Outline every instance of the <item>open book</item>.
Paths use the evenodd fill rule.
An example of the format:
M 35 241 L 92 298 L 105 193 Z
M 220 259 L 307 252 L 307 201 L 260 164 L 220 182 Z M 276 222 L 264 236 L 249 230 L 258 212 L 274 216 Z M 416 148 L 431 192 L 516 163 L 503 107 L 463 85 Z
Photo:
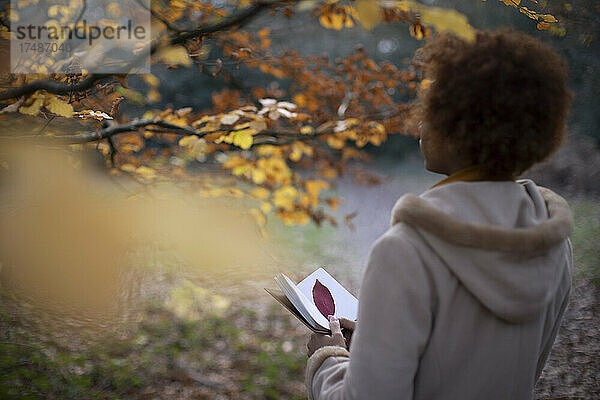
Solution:
M 275 276 L 275 281 L 281 290 L 264 289 L 302 322 L 313 331 L 319 333 L 330 334 L 328 315 L 333 315 L 338 318 L 342 317 L 356 321 L 358 308 L 358 300 L 321 267 L 308 276 L 297 285 L 285 275 L 281 273 Z

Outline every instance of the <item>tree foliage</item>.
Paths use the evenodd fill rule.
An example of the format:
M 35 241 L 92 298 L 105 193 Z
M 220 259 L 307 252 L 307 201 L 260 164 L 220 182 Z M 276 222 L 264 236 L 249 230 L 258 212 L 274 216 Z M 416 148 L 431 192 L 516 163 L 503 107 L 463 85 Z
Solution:
M 201 196 L 249 197 L 257 202 L 252 211 L 261 227 L 271 213 L 289 224 L 320 223 L 324 220 L 336 223 L 330 212 L 336 209 L 340 199 L 326 194 L 333 181 L 344 172 L 348 160 L 366 160 L 365 145 L 381 146 L 391 134 L 406 133 L 407 100 L 427 84 L 417 61 L 398 66 L 385 61 L 377 62 L 360 46 L 347 57 L 330 60 L 328 56 L 302 56 L 292 48 L 276 53 L 271 45 L 270 28 L 246 29 L 247 23 L 260 13 L 281 14 L 291 20 L 298 13 L 307 13 L 325 28 L 340 30 L 357 26 L 369 30 L 380 24 L 403 23 L 414 38 L 421 39 L 436 31 L 450 31 L 470 41 L 476 32 L 464 15 L 455 10 L 428 6 L 412 0 L 382 1 L 361 0 L 345 1 L 242 0 L 219 5 L 210 1 L 157 0 L 150 6 L 153 19 L 151 51 L 153 64 L 166 64 L 174 75 L 185 67 L 216 78 L 230 79 L 230 69 L 242 65 L 290 84 L 274 99 L 264 87 L 251 88 L 252 98 L 233 89 L 212 93 L 213 109 L 206 111 L 190 108 L 153 108 L 161 99 L 159 78 L 151 74 L 142 75 L 146 91 L 136 91 L 128 85 L 129 75 L 88 74 L 73 59 L 64 74 L 48 74 L 45 65 L 40 65 L 36 75 L 3 74 L 0 98 L 4 103 L 0 118 L 17 122 L 24 116 L 48 123 L 69 119 L 78 123 L 75 132 L 46 128 L 35 134 L 16 136 L 20 139 L 96 148 L 105 158 L 111 175 L 129 175 L 143 182 L 177 179 L 193 181 Z M 536 22 L 538 29 L 549 29 L 559 21 L 551 15 L 539 13 L 521 4 L 520 0 L 500 0 L 508 6 L 514 7 Z M 77 23 L 77 1 L 67 8 L 48 8 L 48 18 Z M 217 169 L 231 178 L 218 181 L 211 179 L 198 180 L 197 174 L 189 172 L 191 165 L 203 165 L 208 172 Z M 7 8 L 2 14 L 2 21 L 17 21 L 22 8 L 38 6 L 38 0 L 18 0 L 16 9 Z M 143 115 L 128 115 L 118 112 L 121 102 L 144 104 Z M 5 40 L 11 37 L 9 23 L 3 23 L 0 33 Z M 221 56 L 210 60 L 211 42 L 219 48 Z M 113 12 L 118 12 L 119 4 L 115 1 Z M 393 94 L 404 94 L 403 101 Z

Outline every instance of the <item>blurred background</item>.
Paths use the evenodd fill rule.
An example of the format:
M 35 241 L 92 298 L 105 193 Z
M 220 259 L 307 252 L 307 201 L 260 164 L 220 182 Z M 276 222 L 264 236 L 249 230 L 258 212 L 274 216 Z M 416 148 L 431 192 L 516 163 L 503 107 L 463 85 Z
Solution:
M 152 3 L 154 41 L 167 44 L 154 52 L 152 74 L 102 77 L 89 76 L 73 59 L 66 74 L 25 76 L 3 75 L 0 120 L 0 398 L 114 398 L 305 399 L 303 377 L 309 331 L 265 293 L 262 287 L 274 287 L 273 276 L 281 271 L 297 282 L 321 265 L 356 295 L 371 244 L 389 227 L 389 214 L 395 201 L 405 193 L 420 193 L 444 177 L 425 171 L 417 142 L 406 120 L 409 104 L 426 82 L 412 56 L 428 36 L 446 29 L 466 38 L 474 31 L 508 26 L 536 37 L 551 46 L 568 61 L 573 102 L 566 142 L 552 158 L 522 175 L 565 196 L 576 215 L 572 238 L 576 268 L 571 301 L 553 351 L 536 389 L 536 398 L 593 398 L 600 395 L 599 375 L 600 195 L 600 47 L 598 40 L 600 7 L 595 1 L 474 1 L 370 2 L 361 0 L 254 2 L 172 0 Z M 19 7 L 39 7 L 35 2 L 3 3 L 2 28 L 4 46 Z M 61 92 L 34 90 L 37 81 L 50 81 L 68 88 Z

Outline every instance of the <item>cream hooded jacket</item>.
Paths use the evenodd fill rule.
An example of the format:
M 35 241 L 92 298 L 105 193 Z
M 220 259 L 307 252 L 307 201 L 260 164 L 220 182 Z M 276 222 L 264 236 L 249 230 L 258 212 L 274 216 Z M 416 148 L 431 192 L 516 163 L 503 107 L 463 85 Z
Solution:
M 554 341 L 567 301 L 571 282 L 572 254 L 568 237 L 573 225 L 572 215 L 566 201 L 549 190 L 536 186 L 530 179 L 516 182 L 453 182 L 428 190 L 420 196 L 406 195 L 399 199 L 392 212 L 392 226 L 372 247 L 359 295 L 358 321 L 349 352 L 342 348 L 331 346 L 320 348 L 308 360 L 306 378 L 309 399 L 487 399 L 532 399 L 534 387 Z

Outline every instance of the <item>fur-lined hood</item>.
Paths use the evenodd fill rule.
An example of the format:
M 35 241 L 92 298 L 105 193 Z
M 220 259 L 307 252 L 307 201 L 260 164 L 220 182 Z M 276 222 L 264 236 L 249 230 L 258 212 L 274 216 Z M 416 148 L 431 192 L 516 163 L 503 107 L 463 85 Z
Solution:
M 429 246 L 470 292 L 487 308 L 500 317 L 510 322 L 524 322 L 536 315 L 553 297 L 561 279 L 563 263 L 557 261 L 557 254 L 564 251 L 564 246 L 571 246 L 567 239 L 573 227 L 573 217 L 568 205 L 564 199 L 546 188 L 538 187 L 529 179 L 515 182 L 455 182 L 431 189 L 419 196 L 408 194 L 399 199 L 393 209 L 391 224 L 404 223 L 415 228 Z

